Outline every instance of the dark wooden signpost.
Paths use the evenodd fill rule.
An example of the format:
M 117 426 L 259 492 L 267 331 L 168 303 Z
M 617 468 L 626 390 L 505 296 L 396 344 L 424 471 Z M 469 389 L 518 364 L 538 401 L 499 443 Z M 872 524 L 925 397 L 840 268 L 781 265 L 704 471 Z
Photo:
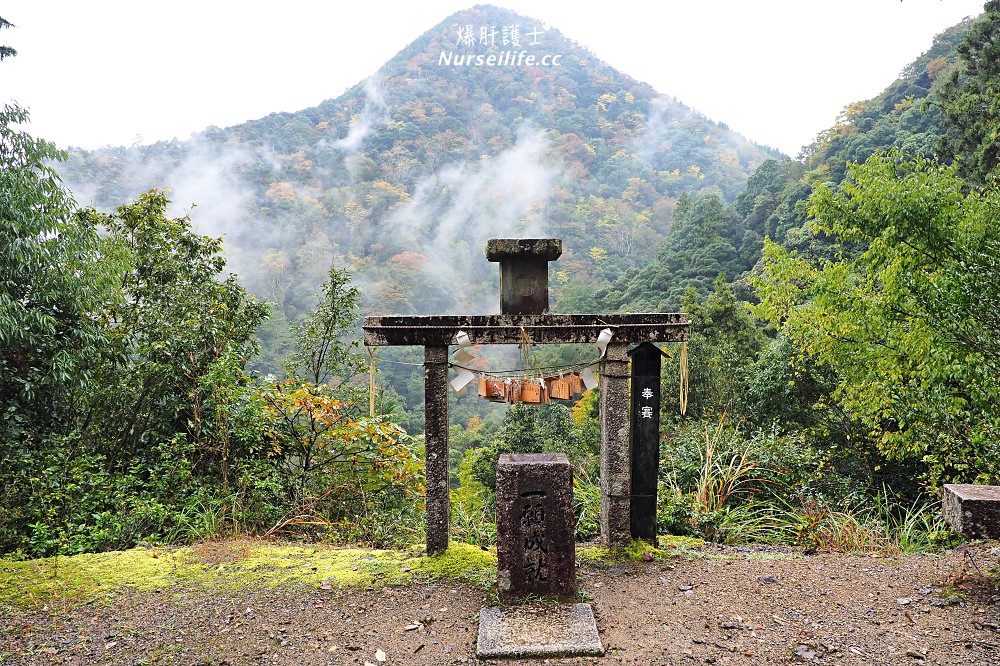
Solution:
M 652 343 L 643 342 L 630 352 L 632 366 L 630 435 L 631 439 L 631 512 L 630 525 L 632 538 L 644 540 L 656 544 L 656 500 L 659 458 L 659 426 L 661 359 L 664 353 Z
M 677 342 L 689 339 L 689 320 L 681 313 L 609 314 L 553 314 L 544 312 L 548 305 L 547 286 L 547 263 L 562 254 L 560 239 L 492 239 L 487 246 L 488 259 L 501 265 L 501 315 L 417 316 L 371 316 L 364 319 L 364 341 L 367 346 L 424 345 L 427 553 L 432 554 L 447 550 L 450 524 L 450 506 L 448 456 L 448 352 L 459 332 L 465 332 L 472 344 L 520 344 L 525 334 L 536 344 L 567 343 L 595 343 L 604 328 L 614 332 L 600 363 L 601 484 L 601 533 L 604 544 L 614 549 L 626 545 L 630 538 L 631 454 L 629 432 L 629 400 L 628 345 L 644 342 Z M 503 287 L 506 283 L 510 288 L 505 298 Z

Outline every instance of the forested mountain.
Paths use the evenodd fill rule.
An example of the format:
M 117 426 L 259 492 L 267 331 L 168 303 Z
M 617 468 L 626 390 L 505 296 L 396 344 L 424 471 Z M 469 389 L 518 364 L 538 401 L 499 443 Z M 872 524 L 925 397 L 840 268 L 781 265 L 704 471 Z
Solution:
M 804 147 L 798 159 L 769 159 L 753 173 L 732 206 L 713 196 L 684 199 L 675 212 L 673 225 L 650 264 L 622 276 L 608 288 L 598 291 L 588 306 L 616 310 L 679 310 L 684 292 L 693 287 L 702 298 L 710 292 L 714 277 L 723 272 L 733 281 L 757 264 L 764 238 L 815 257 L 837 252 L 813 232 L 808 212 L 808 199 L 818 183 L 839 183 L 845 178 L 848 162 L 861 163 L 878 151 L 897 150 L 904 154 L 928 157 L 947 152 L 944 140 L 949 132 L 942 118 L 942 105 L 937 93 L 956 71 L 959 57 L 957 47 L 973 23 L 969 20 L 941 32 L 928 50 L 904 69 L 899 78 L 873 99 L 848 103 L 833 127 L 819 134 L 813 143 Z
M 552 270 L 552 309 L 563 312 L 676 311 L 691 307 L 684 294 L 707 298 L 720 274 L 734 281 L 737 294 L 753 299 L 745 278 L 760 259 L 765 238 L 811 256 L 834 256 L 842 247 L 813 232 L 807 202 L 816 184 L 843 180 L 847 163 L 890 148 L 929 156 L 945 135 L 936 92 L 957 68 L 957 48 L 970 22 L 949 28 L 877 98 L 847 105 L 842 116 L 794 161 L 757 145 L 606 65 L 581 46 L 530 18 L 493 7 L 480 6 L 451 16 L 416 40 L 369 78 L 340 97 L 296 113 L 281 113 L 226 129 L 211 128 L 191 140 L 72 153 L 62 172 L 81 201 L 107 210 L 152 187 L 171 188 L 175 206 L 198 205 L 192 220 L 206 234 L 225 235 L 223 247 L 242 283 L 272 306 L 272 315 L 260 330 L 264 349 L 254 368 L 272 373 L 289 350 L 288 324 L 311 309 L 317 286 L 331 266 L 350 270 L 365 311 L 383 314 L 494 312 L 497 306 L 497 269 L 482 259 L 486 238 L 507 236 L 563 238 L 565 253 Z M 398 417 L 410 430 L 419 430 L 423 384 L 411 367 L 387 365 L 382 369 L 400 402 Z M 487 406 L 466 399 L 456 416 L 482 415 Z M 416 357 L 397 349 L 387 358 L 415 362 Z
M 225 234 L 225 252 L 246 286 L 275 305 L 278 315 L 293 318 L 310 306 L 313 291 L 332 263 L 352 270 L 368 310 L 381 313 L 493 312 L 496 308 L 496 269 L 481 258 L 489 237 L 561 237 L 565 249 L 553 281 L 555 296 L 585 293 L 607 285 L 627 271 L 648 264 L 669 228 L 676 205 L 684 193 L 714 193 L 728 203 L 742 190 L 747 178 L 767 157 L 778 155 L 603 63 L 585 48 L 533 19 L 491 6 L 478 6 L 449 17 L 400 52 L 371 77 L 335 99 L 295 113 L 280 113 L 225 129 L 211 128 L 190 140 L 93 151 L 74 150 L 62 173 L 81 202 L 107 210 L 154 186 L 171 189 L 176 206 L 199 205 L 192 219 L 208 234 Z M 590 306 L 567 297 L 566 306 Z

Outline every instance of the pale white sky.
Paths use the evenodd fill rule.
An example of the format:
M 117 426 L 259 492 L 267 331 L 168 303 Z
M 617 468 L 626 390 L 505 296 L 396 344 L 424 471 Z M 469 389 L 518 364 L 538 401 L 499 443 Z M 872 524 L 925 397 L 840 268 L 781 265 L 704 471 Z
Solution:
M 62 145 L 92 148 L 186 137 L 211 125 L 224 127 L 276 111 L 295 111 L 337 96 L 372 73 L 422 33 L 473 2 L 456 0 L 429 0 L 398 2 L 172 0 L 165 2 L 94 0 L 6 0 L 0 7 L 0 16 L 19 27 L 0 31 L 0 42 L 18 49 L 19 56 L 0 62 L 0 104 L 14 99 L 32 112 L 31 133 Z M 559 29 L 619 70 L 678 99 L 753 140 L 794 155 L 832 123 L 845 104 L 874 96 L 895 79 L 902 68 L 930 47 L 933 36 L 967 16 L 981 14 L 984 0 L 676 0 L 582 3 L 578 0 L 499 0 L 495 3 Z

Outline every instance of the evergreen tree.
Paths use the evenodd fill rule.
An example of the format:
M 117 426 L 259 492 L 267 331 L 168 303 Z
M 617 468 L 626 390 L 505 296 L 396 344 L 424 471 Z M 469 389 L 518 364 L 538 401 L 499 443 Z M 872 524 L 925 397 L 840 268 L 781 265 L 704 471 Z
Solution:
M 991 0 L 985 4 L 985 13 L 973 26 L 957 49 L 963 65 L 953 73 L 939 93 L 945 120 L 951 130 L 942 142 L 943 152 L 958 161 L 961 175 L 980 185 L 1000 174 L 1000 0 Z
M 0 45 L 0 62 L 5 58 L 17 55 L 17 51 L 11 47 L 4 45 Z M 1 17 L 0 18 L 0 29 L 15 27 L 15 26 Z

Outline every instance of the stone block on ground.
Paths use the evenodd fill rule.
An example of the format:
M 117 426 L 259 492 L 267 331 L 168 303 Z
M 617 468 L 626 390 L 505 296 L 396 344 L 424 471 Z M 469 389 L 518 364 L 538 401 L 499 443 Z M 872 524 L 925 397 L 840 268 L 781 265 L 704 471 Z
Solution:
M 576 581 L 572 470 L 565 453 L 549 454 L 502 454 L 498 460 L 496 485 L 497 519 L 498 588 L 505 598 L 532 595 L 566 598 L 576 594 Z
M 965 484 L 946 484 L 943 488 L 943 496 L 942 509 L 945 522 L 955 531 L 971 538 L 983 538 L 1000 539 L 1000 486 Z
M 587 604 L 528 604 L 510 607 L 496 607 L 484 608 L 480 614 L 480 625 L 477 644 L 477 657 L 482 658 L 548 658 L 582 656 L 603 656 L 604 650 L 597 630 L 592 608 Z

